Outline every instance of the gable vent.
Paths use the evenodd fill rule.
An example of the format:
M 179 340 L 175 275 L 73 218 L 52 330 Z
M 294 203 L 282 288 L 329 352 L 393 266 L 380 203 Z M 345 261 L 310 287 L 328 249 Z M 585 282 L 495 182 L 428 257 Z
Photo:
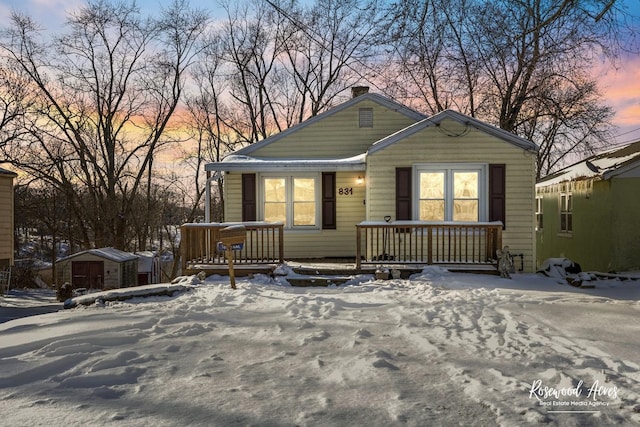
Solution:
M 373 108 L 360 108 L 359 111 L 359 127 L 362 128 L 372 128 L 373 126 Z

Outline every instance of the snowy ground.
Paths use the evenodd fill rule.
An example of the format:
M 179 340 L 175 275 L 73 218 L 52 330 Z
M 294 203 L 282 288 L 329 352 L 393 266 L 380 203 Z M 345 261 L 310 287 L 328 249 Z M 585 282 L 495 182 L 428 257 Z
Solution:
M 62 303 L 56 301 L 55 296 L 55 291 L 51 290 L 40 290 L 36 291 L 24 290 L 12 290 L 5 296 L 0 296 L 0 324 L 7 321 L 29 316 L 54 312 L 60 310 Z
M 201 283 L 194 276 L 183 281 L 193 289 L 170 297 L 137 298 L 120 302 L 97 301 L 94 305 L 8 321 L 0 324 L 0 425 L 13 426 L 150 426 L 295 426 L 375 426 L 526 425 L 599 426 L 640 424 L 640 281 L 601 280 L 594 289 L 578 289 L 538 275 L 516 275 L 513 280 L 470 274 L 456 274 L 432 268 L 407 280 L 374 281 L 371 276 L 356 278 L 342 287 L 298 288 L 287 286 L 286 277 L 274 280 L 265 276 L 237 280 L 238 289 L 232 291 L 226 277 L 212 277 Z

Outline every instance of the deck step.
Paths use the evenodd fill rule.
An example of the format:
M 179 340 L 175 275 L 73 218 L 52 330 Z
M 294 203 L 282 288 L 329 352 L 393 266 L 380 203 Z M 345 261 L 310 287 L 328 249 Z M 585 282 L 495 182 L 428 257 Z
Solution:
M 338 276 L 334 277 L 309 276 L 305 277 L 297 277 L 293 278 L 289 277 L 285 277 L 288 283 L 295 287 L 325 287 L 335 285 L 337 286 L 343 284 L 352 278 L 350 277 L 340 277 Z

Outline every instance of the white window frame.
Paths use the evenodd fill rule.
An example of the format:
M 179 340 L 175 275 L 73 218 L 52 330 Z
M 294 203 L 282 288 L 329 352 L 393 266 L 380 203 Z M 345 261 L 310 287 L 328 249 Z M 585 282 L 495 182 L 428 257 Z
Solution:
M 265 179 L 272 179 L 276 178 L 285 180 L 285 204 L 286 202 L 285 215 L 286 219 L 285 224 L 285 229 L 294 230 L 321 230 L 321 181 L 319 173 L 291 173 L 287 174 L 277 173 L 260 173 L 258 177 L 259 188 L 258 193 L 259 208 L 258 213 L 260 219 L 264 221 L 265 209 L 265 198 L 264 194 L 265 188 L 264 183 Z M 293 194 L 294 189 L 293 184 L 293 179 L 314 179 L 315 199 L 315 225 L 293 225 L 293 215 L 294 211 Z
M 535 213 L 536 223 L 535 227 L 537 231 L 539 231 L 543 230 L 544 226 L 544 200 L 543 196 L 539 195 L 535 197 L 536 203 L 536 209 Z
M 559 231 L 561 234 L 570 235 L 573 233 L 573 193 L 569 190 L 562 190 L 559 194 Z M 565 227 L 562 226 L 563 222 L 563 218 L 565 218 Z
M 478 196 L 478 222 L 486 222 L 488 219 L 488 207 L 489 203 L 488 186 L 488 164 L 476 163 L 435 163 L 431 164 L 417 164 L 413 166 L 413 218 L 419 218 L 420 214 L 420 172 L 445 172 L 445 217 L 444 221 L 453 222 L 453 172 L 478 172 L 479 181 Z

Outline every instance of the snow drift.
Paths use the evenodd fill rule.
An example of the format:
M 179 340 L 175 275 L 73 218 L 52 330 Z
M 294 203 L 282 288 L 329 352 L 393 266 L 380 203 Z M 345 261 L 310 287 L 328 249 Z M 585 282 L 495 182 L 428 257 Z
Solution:
M 103 425 L 206 426 L 254 425 L 259 426 L 445 425 L 506 426 L 544 423 L 548 425 L 630 425 L 640 423 L 640 319 L 638 282 L 599 281 L 595 289 L 586 290 L 558 284 L 555 279 L 534 275 L 515 275 L 513 280 L 469 274 L 454 274 L 434 267 L 408 280 L 375 281 L 371 276 L 356 277 L 342 287 L 297 288 L 287 285 L 286 276 L 275 279 L 264 276 L 238 280 L 238 289 L 231 290 L 226 277 L 212 277 L 203 282 L 192 279 L 191 292 L 110 302 L 99 300 L 93 305 L 0 323 L 0 408 L 5 426 Z

